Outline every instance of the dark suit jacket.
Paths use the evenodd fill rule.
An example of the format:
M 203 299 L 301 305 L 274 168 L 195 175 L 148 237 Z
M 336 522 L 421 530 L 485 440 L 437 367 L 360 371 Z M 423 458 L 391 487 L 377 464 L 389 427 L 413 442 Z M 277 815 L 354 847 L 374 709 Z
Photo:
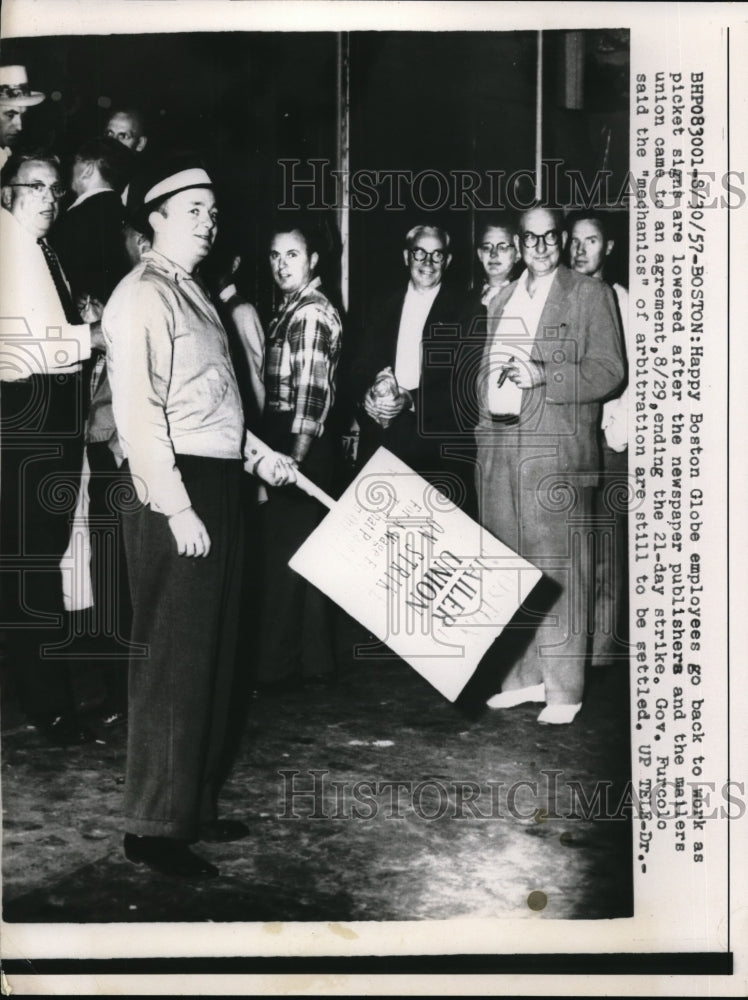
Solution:
M 422 339 L 423 357 L 420 384 L 413 393 L 414 411 L 401 413 L 385 431 L 359 410 L 357 415 L 361 426 L 360 461 L 365 462 L 379 445 L 384 445 L 417 471 L 422 472 L 444 463 L 441 447 L 447 441 L 457 443 L 468 435 L 470 424 L 464 422 L 456 373 L 461 346 L 464 298 L 443 283 L 426 320 Z M 380 370 L 388 366 L 395 367 L 399 326 L 407 287 L 383 299 L 372 309 L 358 356 L 351 366 L 350 390 L 359 405 Z
M 615 394 L 624 381 L 625 373 L 623 343 L 614 293 L 605 283 L 572 271 L 560 264 L 543 310 L 531 354 L 532 359 L 543 363 L 546 381 L 543 385 L 523 391 L 519 424 L 501 433 L 506 442 L 513 437 L 519 464 L 524 453 L 538 455 L 544 450 L 550 455 L 549 462 L 556 469 L 580 474 L 580 485 L 595 485 L 600 467 L 598 433 L 601 403 Z M 489 306 L 489 334 L 479 390 L 481 415 L 478 434 L 495 428 L 485 404 L 487 379 L 497 377 L 489 365 L 490 341 L 502 314 L 517 284 L 516 280 L 500 293 Z
M 122 228 L 124 211 L 119 195 L 113 191 L 102 191 L 92 195 L 79 205 L 70 209 L 60 217 L 49 239 L 59 256 L 75 298 L 90 295 L 105 304 L 115 287 L 131 268 L 125 252 Z

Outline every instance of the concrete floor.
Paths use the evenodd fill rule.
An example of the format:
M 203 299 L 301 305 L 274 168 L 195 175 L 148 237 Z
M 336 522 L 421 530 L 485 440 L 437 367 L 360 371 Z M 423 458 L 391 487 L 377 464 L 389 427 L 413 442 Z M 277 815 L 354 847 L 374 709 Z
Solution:
M 590 801 L 597 782 L 609 783 L 607 802 L 617 804 L 630 777 L 627 664 L 590 670 L 584 708 L 571 727 L 538 727 L 536 705 L 495 712 L 447 702 L 406 664 L 355 659 L 351 647 L 366 638 L 350 620 L 342 620 L 339 628 L 340 678 L 332 690 L 313 688 L 254 698 L 234 770 L 222 796 L 223 816 L 243 819 L 252 827 L 249 839 L 226 845 L 201 845 L 201 851 L 221 868 L 220 878 L 202 883 L 177 882 L 128 864 L 121 853 L 121 807 L 126 731 L 102 732 L 98 743 L 75 749 L 51 749 L 23 720 L 9 695 L 4 701 L 2 758 L 4 919 L 9 922 L 415 920 L 464 916 L 542 916 L 550 918 L 603 918 L 632 913 L 631 821 L 593 816 L 573 818 L 571 783 L 578 782 Z M 81 670 L 80 698 L 95 701 L 97 680 Z M 317 793 L 284 800 L 284 788 L 312 789 L 316 771 Z M 407 782 L 395 792 L 390 782 Z

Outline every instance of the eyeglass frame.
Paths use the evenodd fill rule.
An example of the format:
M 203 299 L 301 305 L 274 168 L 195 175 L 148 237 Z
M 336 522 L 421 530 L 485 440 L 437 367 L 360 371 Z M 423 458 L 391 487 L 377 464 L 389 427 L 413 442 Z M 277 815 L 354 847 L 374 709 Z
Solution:
M 546 247 L 558 247 L 562 241 L 562 234 L 560 230 L 554 228 L 545 232 L 544 234 L 537 234 L 529 230 L 523 231 L 520 235 L 520 240 L 524 249 L 534 249 L 541 240 Z M 531 238 L 532 242 L 527 242 L 527 237 Z M 553 236 L 553 240 L 548 239 Z
M 59 185 L 50 186 L 38 181 L 36 182 L 13 182 L 5 186 L 10 187 L 27 187 L 33 190 L 38 196 L 42 196 L 44 191 L 49 191 L 55 201 L 61 201 L 67 194 L 69 190 Z
M 512 243 L 507 243 L 502 241 L 494 244 L 486 242 L 477 245 L 477 250 L 491 257 L 496 253 L 506 253 L 511 250 L 517 250 Z
M 428 259 L 430 263 L 437 264 L 445 263 L 449 255 L 447 251 L 442 249 L 436 249 L 432 251 L 428 251 L 421 247 L 416 247 L 412 248 L 408 247 L 408 252 L 416 262 L 421 263 Z M 441 258 L 436 260 L 437 253 Z M 417 253 L 423 256 L 416 256 Z

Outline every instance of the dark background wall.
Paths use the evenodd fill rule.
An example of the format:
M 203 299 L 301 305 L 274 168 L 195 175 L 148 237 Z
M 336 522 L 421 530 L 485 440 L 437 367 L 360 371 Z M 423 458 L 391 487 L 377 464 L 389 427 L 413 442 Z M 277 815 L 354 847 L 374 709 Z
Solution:
M 144 109 L 149 120 L 150 148 L 199 150 L 216 184 L 221 213 L 218 250 L 238 247 L 247 258 L 242 272 L 250 294 L 268 312 L 271 290 L 265 256 L 264 231 L 280 197 L 279 158 L 295 156 L 305 160 L 335 150 L 335 40 L 333 35 L 199 33 L 195 34 L 91 36 L 15 40 L 3 44 L 2 61 L 26 64 L 32 86 L 48 94 L 47 100 L 27 116 L 27 127 L 41 140 L 69 159 L 81 141 L 102 131 L 112 109 L 125 105 Z
M 296 159 L 302 175 L 313 158 L 335 163 L 337 134 L 336 99 L 337 36 L 331 33 L 234 33 L 18 38 L 2 44 L 2 61 L 26 64 L 33 87 L 44 90 L 49 99 L 28 114 L 28 129 L 68 158 L 82 140 L 100 131 L 111 109 L 124 104 L 142 107 L 149 116 L 153 146 L 200 149 L 217 183 L 221 220 L 219 249 L 244 253 L 243 284 L 266 319 L 272 305 L 273 289 L 266 261 L 266 228 L 287 194 L 281 161 Z M 455 172 L 533 170 L 535 161 L 535 85 L 537 33 L 357 32 L 349 36 L 351 92 L 351 171 Z M 564 32 L 544 33 L 543 153 L 590 179 L 601 166 L 612 168 L 619 185 L 628 166 L 628 37 L 626 32 L 582 32 L 583 85 L 581 107 L 565 107 L 564 80 L 570 70 Z M 405 184 L 403 208 L 392 208 L 382 196 L 371 208 L 351 211 L 349 336 L 355 337 L 371 299 L 405 278 L 401 252 L 405 231 L 418 221 L 433 221 L 451 231 L 454 255 L 450 279 L 466 286 L 474 279 L 473 236 L 482 212 L 469 206 L 444 204 L 429 211 L 416 204 Z M 334 186 L 324 193 L 329 208 L 315 210 L 333 248 L 330 285 L 336 281 Z M 625 282 L 626 259 L 621 252 L 614 276 Z M 619 250 L 625 251 L 625 218 L 619 218 Z M 422 192 L 430 198 L 435 188 L 426 184 Z M 300 203 L 313 197 L 309 190 L 299 196 Z M 508 193 L 499 185 L 500 200 Z

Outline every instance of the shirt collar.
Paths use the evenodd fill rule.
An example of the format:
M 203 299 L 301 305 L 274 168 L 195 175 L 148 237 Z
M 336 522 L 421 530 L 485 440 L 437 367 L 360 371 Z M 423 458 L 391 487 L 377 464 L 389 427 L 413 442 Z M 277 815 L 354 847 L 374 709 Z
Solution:
M 490 303 L 495 296 L 510 284 L 510 280 L 506 280 L 500 285 L 496 286 L 492 286 L 487 282 L 484 283 L 481 291 L 481 302 L 485 307 Z
M 68 207 L 67 211 L 70 211 L 71 209 L 76 207 L 94 195 L 113 190 L 111 187 L 100 186 L 85 192 L 77 197 L 75 201 Z
M 142 254 L 141 260 L 147 260 L 160 271 L 165 274 L 176 283 L 183 281 L 195 281 L 194 275 L 188 272 L 182 267 L 154 249 L 151 249 Z
M 441 288 L 441 282 L 434 286 L 424 291 L 417 289 L 409 279 L 407 289 L 407 294 L 415 298 L 419 301 L 433 301 L 437 296 Z
M 294 292 L 284 297 L 281 303 L 281 308 L 285 310 L 291 305 L 294 304 L 304 296 L 307 292 L 318 288 L 321 283 L 320 276 L 315 276 L 306 285 Z
M 547 293 L 558 271 L 558 266 L 549 274 L 543 275 L 535 278 L 535 288 L 531 297 L 528 284 L 530 273 L 527 269 L 519 280 L 524 291 L 528 298 L 534 298 L 539 294 L 543 295 Z
M 15 227 L 17 235 L 31 243 L 38 244 L 39 239 L 47 240 L 50 231 L 42 237 L 38 237 L 31 233 L 22 225 L 11 211 L 3 206 L 0 210 L 3 213 L 0 216 L 4 224 L 8 223 Z

